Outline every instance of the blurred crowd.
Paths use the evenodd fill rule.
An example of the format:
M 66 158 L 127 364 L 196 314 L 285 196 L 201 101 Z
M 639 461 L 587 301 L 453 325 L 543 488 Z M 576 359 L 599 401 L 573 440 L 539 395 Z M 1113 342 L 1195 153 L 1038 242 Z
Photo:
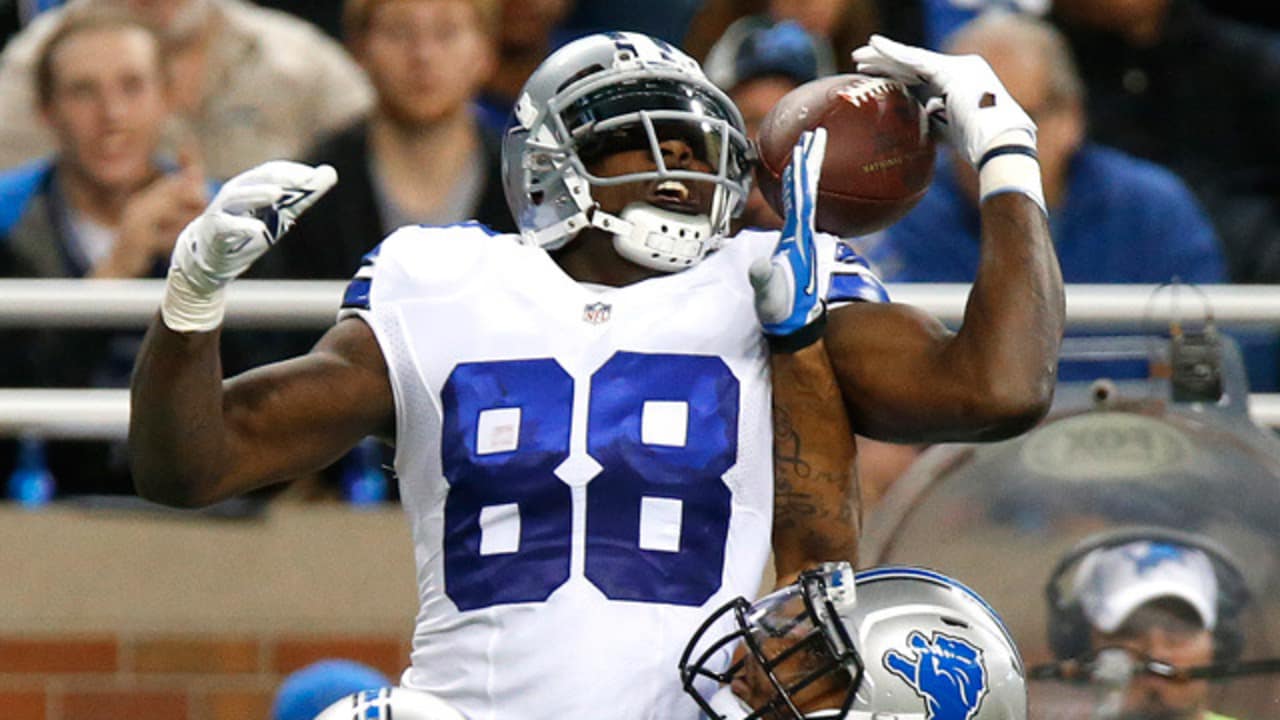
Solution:
M 1280 283 L 1280 34 L 1258 4 L 1213 0 L 654 0 L 643 3 L 568 0 L 19 0 L 0 7 L 0 278 L 161 278 L 179 230 L 200 211 L 222 180 L 268 159 L 293 158 L 335 166 L 341 182 L 253 272 L 257 278 L 346 279 L 388 231 L 412 222 L 443 225 L 476 219 L 498 232 L 514 229 L 501 184 L 500 138 L 519 87 L 549 51 L 569 39 L 598 30 L 639 30 L 687 49 L 739 105 L 751 132 L 786 92 L 821 75 L 851 71 L 849 52 L 875 33 L 945 51 L 982 54 L 1038 125 L 1043 182 L 1064 277 L 1073 283 Z M 914 211 L 889 230 L 858 241 L 887 282 L 965 282 L 974 279 L 979 253 L 976 176 L 942 151 L 931 190 Z M 140 332 L 38 328 L 6 329 L 0 337 L 0 387 L 126 387 Z M 34 464 L 53 476 L 58 495 L 132 493 L 122 444 L 3 439 L 0 476 Z M 223 347 L 227 374 L 305 351 L 320 333 L 235 333 Z M 386 452 L 372 445 L 347 458 L 323 479 L 293 492 L 394 497 L 394 486 L 367 488 Z M 862 454 L 864 491 L 873 500 L 914 456 L 914 448 L 868 445 Z M 1254 389 L 1280 387 L 1274 337 L 1243 337 Z M 756 191 L 740 223 L 775 228 L 781 222 Z

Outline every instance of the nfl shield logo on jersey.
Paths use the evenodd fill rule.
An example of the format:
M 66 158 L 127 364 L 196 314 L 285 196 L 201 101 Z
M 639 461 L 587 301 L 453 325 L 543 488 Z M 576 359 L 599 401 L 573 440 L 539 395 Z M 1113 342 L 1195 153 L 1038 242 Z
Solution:
M 584 306 L 583 317 L 583 321 L 595 325 L 602 324 L 609 321 L 611 316 L 611 305 L 603 302 L 596 302 Z

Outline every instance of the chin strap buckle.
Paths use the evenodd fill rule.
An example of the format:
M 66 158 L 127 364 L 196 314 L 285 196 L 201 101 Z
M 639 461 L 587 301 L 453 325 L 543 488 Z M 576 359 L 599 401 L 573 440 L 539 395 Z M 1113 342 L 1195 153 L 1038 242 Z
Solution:
M 655 207 L 647 203 L 637 203 L 626 206 L 619 217 L 597 210 L 592 216 L 592 225 L 614 233 L 615 247 L 623 257 L 642 266 L 665 271 L 678 271 L 699 263 L 714 246 L 710 221 L 705 215 L 689 215 Z

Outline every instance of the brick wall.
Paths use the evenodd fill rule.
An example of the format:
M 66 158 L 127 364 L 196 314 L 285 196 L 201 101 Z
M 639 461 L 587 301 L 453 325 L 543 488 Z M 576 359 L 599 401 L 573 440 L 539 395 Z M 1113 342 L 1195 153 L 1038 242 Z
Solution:
M 326 635 L 304 634 L 244 635 L 16 635 L 0 636 L 0 720 L 266 720 L 275 687 L 287 674 L 322 658 L 345 658 L 368 664 L 396 681 L 408 660 L 408 633 L 404 637 L 377 635 Z

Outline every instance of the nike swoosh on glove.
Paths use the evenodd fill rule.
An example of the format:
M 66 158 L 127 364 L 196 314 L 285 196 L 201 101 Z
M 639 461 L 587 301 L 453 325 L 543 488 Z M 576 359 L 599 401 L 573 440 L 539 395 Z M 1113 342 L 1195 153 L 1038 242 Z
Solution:
M 825 304 L 818 294 L 817 264 L 814 221 L 819 178 L 827 142 L 826 129 L 803 132 L 794 148 L 791 161 L 783 172 L 783 196 L 785 219 L 779 241 L 771 256 L 759 258 L 749 267 L 749 277 L 755 293 L 755 307 L 771 349 L 777 352 L 794 352 L 817 341 L 824 334 L 826 313 Z

